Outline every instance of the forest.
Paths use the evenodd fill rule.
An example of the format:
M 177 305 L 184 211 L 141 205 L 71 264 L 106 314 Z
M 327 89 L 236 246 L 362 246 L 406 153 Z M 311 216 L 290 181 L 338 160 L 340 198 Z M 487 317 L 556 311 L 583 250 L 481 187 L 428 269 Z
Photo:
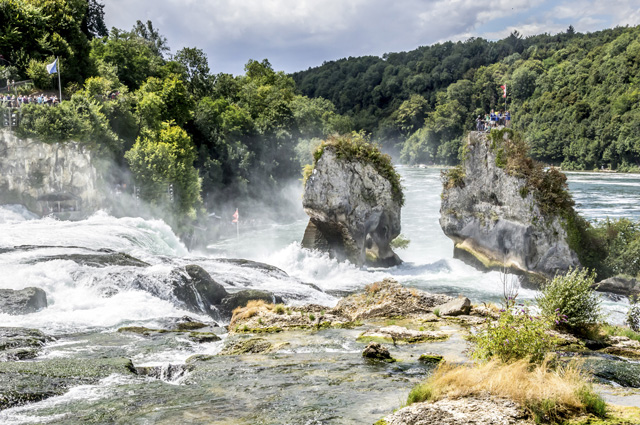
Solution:
M 338 112 L 352 118 L 355 127 L 372 133 L 374 140 L 407 163 L 456 164 L 463 136 L 475 127 L 476 116 L 506 108 L 511 112 L 513 127 L 523 134 L 535 158 L 568 170 L 587 170 L 604 167 L 625 171 L 640 171 L 640 27 L 620 27 L 587 34 L 577 33 L 571 25 L 566 31 L 555 35 L 546 34 L 524 37 L 514 31 L 508 38 L 493 42 L 478 38 L 420 47 L 412 51 L 386 54 L 381 58 L 369 56 L 326 62 L 321 66 L 292 74 L 298 88 L 305 96 L 325 98 L 333 102 Z M 503 98 L 502 84 L 507 86 L 507 98 Z
M 475 127 L 475 116 L 506 108 L 511 112 L 513 127 L 523 135 L 536 159 L 568 169 L 612 168 L 622 171 L 640 171 L 640 27 L 621 27 L 580 35 L 570 26 L 566 32 L 525 37 L 515 32 L 498 42 L 475 38 L 420 47 L 412 51 L 342 59 L 290 75 L 273 69 L 268 59 L 247 59 L 244 76 L 212 72 L 205 53 L 197 47 L 186 47 L 171 53 L 168 41 L 152 23 L 139 21 L 130 29 L 105 28 L 103 4 L 96 0 L 0 0 L 0 88 L 10 81 L 32 81 L 14 88 L 14 94 L 57 93 L 57 76 L 48 74 L 46 67 L 58 57 L 64 101 L 51 109 L 34 103 L 22 104 L 19 134 L 51 143 L 72 140 L 86 144 L 131 173 L 142 198 L 154 205 L 171 197 L 177 213 L 191 218 L 233 200 L 258 199 L 277 204 L 273 189 L 300 178 L 303 165 L 311 163 L 313 148 L 330 135 L 360 132 L 404 163 L 457 164 L 464 135 Z M 507 97 L 503 100 L 500 86 L 507 84 Z M 116 169 L 115 180 L 125 175 Z

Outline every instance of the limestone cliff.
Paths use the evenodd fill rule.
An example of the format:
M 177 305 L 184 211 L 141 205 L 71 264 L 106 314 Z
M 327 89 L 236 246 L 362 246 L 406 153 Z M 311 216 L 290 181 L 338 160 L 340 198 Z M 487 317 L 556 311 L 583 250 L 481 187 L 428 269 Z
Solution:
M 55 209 L 58 205 L 51 205 L 51 199 L 64 198 L 72 201 L 66 203 L 69 210 L 81 209 L 86 212 L 95 210 L 100 207 L 102 200 L 98 186 L 98 178 L 91 152 L 79 144 L 70 142 L 62 144 L 49 144 L 27 139 L 21 139 L 7 129 L 1 129 L 0 134 L 0 203 L 15 203 L 24 205 L 33 212 L 41 214 L 49 212 L 46 208 Z
M 384 166 L 390 167 L 391 178 L 382 174 L 371 161 L 349 157 L 342 153 L 339 146 L 329 144 L 322 147 L 321 157 L 317 158 L 315 167 L 306 182 L 303 199 L 303 206 L 310 219 L 303 241 L 303 247 L 325 250 L 340 260 L 348 260 L 357 265 L 362 265 L 369 259 L 368 264 L 379 266 L 394 266 L 402 262 L 391 249 L 390 242 L 400 234 L 401 226 L 400 222 L 402 201 L 402 193 L 389 159 L 376 151 L 378 156 L 385 161 Z
M 551 279 L 556 273 L 579 265 L 578 257 L 568 244 L 565 218 L 559 209 L 573 213 L 570 197 L 566 191 L 564 176 L 555 170 L 545 171 L 541 165 L 525 157 L 525 148 L 510 141 L 510 133 L 494 133 L 490 136 L 480 132 L 471 132 L 466 146 L 467 152 L 463 165 L 444 174 L 440 224 L 445 234 L 455 242 L 455 249 L 465 251 L 488 267 L 509 267 Z

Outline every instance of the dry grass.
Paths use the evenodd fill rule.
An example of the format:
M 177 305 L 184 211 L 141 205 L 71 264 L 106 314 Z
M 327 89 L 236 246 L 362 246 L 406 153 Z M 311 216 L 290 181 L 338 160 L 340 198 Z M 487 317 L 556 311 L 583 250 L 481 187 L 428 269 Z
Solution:
M 230 323 L 230 328 L 237 322 L 246 319 L 250 318 L 258 314 L 259 311 L 263 309 L 272 310 L 274 309 L 274 304 L 269 304 L 262 300 L 250 300 L 245 307 L 238 307 L 232 311 L 232 317 Z
M 376 282 L 369 284 L 364 287 L 364 291 L 367 293 L 374 294 L 378 292 L 382 289 L 382 285 L 381 282 Z
M 415 387 L 409 395 L 407 403 L 429 400 L 434 401 L 444 398 L 458 398 L 488 394 L 513 400 L 526 408 L 537 421 L 548 421 L 583 413 L 593 413 L 604 415 L 605 406 L 603 400 L 594 393 L 584 374 L 575 363 L 552 369 L 547 362 L 537 365 L 533 365 L 525 359 L 509 364 L 505 364 L 493 361 L 474 367 L 441 364 L 426 382 Z

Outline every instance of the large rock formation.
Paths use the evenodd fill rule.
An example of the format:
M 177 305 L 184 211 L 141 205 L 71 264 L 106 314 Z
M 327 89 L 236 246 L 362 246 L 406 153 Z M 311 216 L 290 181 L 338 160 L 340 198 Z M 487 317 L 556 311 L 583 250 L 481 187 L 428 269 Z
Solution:
M 28 287 L 21 290 L 4 289 L 0 289 L 0 313 L 5 313 L 13 315 L 19 315 L 33 313 L 41 310 L 47 307 L 47 297 L 45 291 L 36 287 Z
M 306 183 L 303 200 L 303 206 L 310 219 L 302 244 L 304 247 L 328 251 L 334 257 L 340 260 L 348 260 L 357 265 L 363 265 L 368 257 L 370 265 L 383 266 L 393 266 L 401 263 L 400 259 L 391 249 L 390 242 L 400 234 L 401 226 L 400 222 L 402 201 L 402 194 L 397 193 L 399 188 L 393 186 L 390 180 L 377 171 L 373 164 L 364 160 L 352 159 L 338 154 L 335 146 L 329 144 L 324 147 L 323 151 Z
M 81 145 L 73 142 L 49 144 L 33 140 L 19 138 L 8 129 L 0 129 L 0 204 L 23 204 L 30 210 L 39 214 L 46 213 L 47 200 L 60 199 L 74 209 L 81 208 L 86 211 L 93 211 L 99 208 L 103 201 L 101 193 L 98 189 L 99 179 L 94 164 L 92 153 Z M 75 208 L 76 200 L 79 205 Z M 58 205 L 53 205 L 53 210 Z
M 462 167 L 449 172 L 443 179 L 443 187 L 440 224 L 445 234 L 454 241 L 456 250 L 470 254 L 487 267 L 508 267 L 550 279 L 557 273 L 579 265 L 578 256 L 568 245 L 565 218 L 556 212 L 550 213 L 540 203 L 535 195 L 537 188 L 532 187 L 526 176 L 517 176 L 521 172 L 526 174 L 527 170 L 513 170 L 510 155 L 523 155 L 523 151 L 510 150 L 504 147 L 509 145 L 508 133 L 494 133 L 495 142 L 485 133 L 471 132 L 467 145 L 468 153 Z M 523 160 L 523 166 L 539 167 L 535 171 L 543 180 L 548 177 L 539 165 Z

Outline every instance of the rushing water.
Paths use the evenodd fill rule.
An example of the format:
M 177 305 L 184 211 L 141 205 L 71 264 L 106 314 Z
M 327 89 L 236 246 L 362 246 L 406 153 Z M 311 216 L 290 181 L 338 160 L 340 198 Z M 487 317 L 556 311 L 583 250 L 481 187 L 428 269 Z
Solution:
M 101 212 L 84 221 L 74 223 L 38 218 L 19 207 L 0 207 L 0 288 L 20 289 L 32 285 L 46 290 L 50 306 L 40 312 L 21 316 L 0 315 L 2 326 L 36 327 L 59 338 L 48 346 L 40 358 L 120 356 L 131 358 L 136 365 L 158 365 L 182 362 L 195 353 L 216 354 L 224 342 L 200 344 L 171 337 L 147 340 L 112 332 L 122 325 L 162 327 L 168 317 L 195 316 L 174 306 L 166 280 L 172 269 L 189 264 L 199 264 L 231 290 L 253 288 L 269 290 L 280 295 L 290 304 L 314 303 L 333 306 L 341 296 L 385 277 L 392 277 L 406 285 L 434 292 L 466 295 L 476 302 L 499 301 L 502 293 L 498 272 L 483 273 L 453 258 L 453 243 L 443 234 L 438 223 L 441 185 L 438 169 L 400 167 L 407 199 L 402 214 L 402 233 L 411 240 L 408 249 L 398 252 L 405 264 L 391 269 L 362 269 L 330 259 L 327 255 L 302 249 L 299 243 L 308 219 L 300 207 L 293 215 L 298 219 L 257 229 L 245 229 L 241 220 L 240 237 L 213 243 L 206 252 L 189 252 L 163 221 L 138 218 L 115 218 Z M 372 368 L 357 360 L 361 347 L 353 342 L 356 331 L 328 332 L 311 335 L 300 334 L 290 349 L 278 354 L 279 362 L 266 355 L 250 361 L 222 358 L 208 374 L 196 373 L 186 378 L 186 385 L 111 376 L 96 386 L 86 386 L 42 402 L 0 412 L 0 423 L 42 422 L 81 423 L 89 418 L 71 420 L 67 412 L 132 409 L 132 423 L 212 423 L 211 417 L 220 417 L 220 423 L 332 423 L 360 423 L 380 416 L 406 396 L 406 389 L 428 371 L 421 367 L 391 366 Z M 589 219 L 624 216 L 640 220 L 640 176 L 587 173 L 569 173 L 569 184 L 579 211 Z M 112 266 L 98 268 L 79 265 L 61 255 L 91 253 L 98 249 L 108 249 L 129 254 L 150 264 L 147 268 Z M 288 276 L 220 261 L 216 257 L 244 258 L 274 265 L 285 271 Z M 610 321 L 620 322 L 629 304 L 602 297 Z M 154 285 L 156 296 L 131 284 L 141 274 Z M 520 289 L 519 299 L 531 301 L 537 295 L 534 290 Z M 404 347 L 396 355 L 407 358 L 419 354 L 418 349 Z M 113 422 L 129 423 L 126 416 L 115 416 Z M 359 403 L 366 405 L 359 414 L 352 406 Z M 247 392 L 256 390 L 256 400 L 247 399 Z M 313 283 L 325 292 L 320 292 L 303 283 Z M 59 259 L 40 261 L 54 255 Z M 244 420 L 230 421 L 238 415 Z

